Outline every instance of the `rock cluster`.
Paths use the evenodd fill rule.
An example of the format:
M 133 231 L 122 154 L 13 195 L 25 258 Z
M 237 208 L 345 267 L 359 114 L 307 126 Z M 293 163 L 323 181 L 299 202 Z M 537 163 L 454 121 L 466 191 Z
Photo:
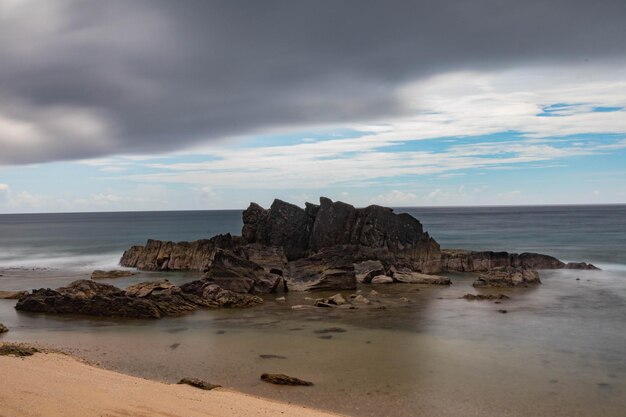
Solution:
M 205 281 L 195 281 L 178 287 L 165 280 L 140 283 L 123 290 L 117 287 L 88 280 L 77 280 L 64 288 L 35 290 L 18 301 L 15 308 L 18 310 L 58 314 L 74 314 L 98 316 L 141 318 L 158 318 L 183 314 L 204 307 L 247 307 L 261 303 L 262 299 L 254 295 L 237 293 L 224 289 Z
M 541 283 L 538 272 L 534 270 L 522 267 L 514 267 L 509 266 L 505 267 L 499 267 L 491 269 L 479 275 L 478 279 L 473 284 L 474 287 L 514 287 L 527 286 L 533 284 L 537 284 Z

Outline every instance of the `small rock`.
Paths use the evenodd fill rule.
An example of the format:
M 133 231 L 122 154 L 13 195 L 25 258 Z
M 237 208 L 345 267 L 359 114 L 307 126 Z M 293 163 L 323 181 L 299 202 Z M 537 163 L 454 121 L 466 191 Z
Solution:
M 371 290 L 369 294 L 371 296 L 378 296 L 381 294 L 375 290 Z
M 331 335 L 322 335 L 324 336 L 320 336 L 317 338 L 324 339 L 328 340 L 333 338 L 333 336 Z
M 285 302 L 286 300 L 287 299 L 283 296 L 279 297 L 274 300 L 280 302 Z
M 183 378 L 177 383 L 180 384 L 186 384 L 194 387 L 197 388 L 205 390 L 210 390 L 221 387 L 220 385 L 212 384 L 202 380 L 195 378 Z
M 262 381 L 270 383 L 279 385 L 302 386 L 311 386 L 314 384 L 308 381 L 302 380 L 298 378 L 293 377 L 282 374 L 273 374 L 265 373 L 260 376 Z
M 8 332 L 9 330 L 4 324 L 0 323 L 0 334 Z
M 399 300 L 406 303 L 410 302 L 410 300 L 408 298 L 404 297 L 400 297 L 400 299 Z
M 287 359 L 287 357 L 279 355 L 269 354 L 260 354 L 259 357 L 263 359 Z
M 331 304 L 340 305 L 346 304 L 347 302 L 344 297 L 340 294 L 336 294 L 331 297 L 328 298 L 327 302 Z
M 169 348 L 173 350 L 177 349 L 180 345 L 180 343 L 174 343 L 170 345 L 169 344 Z
M 353 299 L 353 302 L 365 304 L 370 304 L 370 300 L 369 300 L 365 297 L 363 295 L 359 294 L 360 295 L 356 295 Z
M 371 281 L 372 284 L 390 284 L 394 282 L 392 278 L 388 276 L 384 275 L 379 275 L 374 277 L 373 277 Z
M 319 299 L 315 301 L 314 306 L 317 307 L 329 308 L 333 308 L 338 307 L 334 304 L 331 304 L 322 299 Z
M 497 300 L 508 299 L 511 298 L 503 294 L 470 294 L 468 293 L 461 297 L 460 298 L 468 300 Z
M 315 307 L 311 305 L 294 305 L 290 307 L 292 308 L 290 309 L 295 310 L 305 310 L 314 309 Z
M 131 271 L 123 270 L 112 270 L 108 271 L 100 270 L 94 270 L 91 275 L 91 279 L 98 279 L 119 278 L 133 276 L 139 273 Z
M 508 310 L 504 309 L 500 309 L 499 311 L 498 309 L 498 312 L 504 314 L 508 313 Z
M 331 333 L 343 333 L 347 331 L 346 329 L 338 327 L 330 327 L 332 328 L 328 328 L 319 330 L 315 330 L 314 333 L 320 334 Z

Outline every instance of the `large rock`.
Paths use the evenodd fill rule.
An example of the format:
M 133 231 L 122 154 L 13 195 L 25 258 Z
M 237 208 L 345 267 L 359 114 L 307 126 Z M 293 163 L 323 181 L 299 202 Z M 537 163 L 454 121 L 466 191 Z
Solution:
M 209 268 L 203 279 L 209 282 L 212 282 L 225 289 L 240 293 L 257 293 L 259 294 L 276 292 L 280 287 L 283 281 L 281 275 L 266 272 L 264 268 L 252 261 L 239 257 L 228 251 L 217 249 L 212 260 L 211 266 Z
M 354 268 L 351 255 L 340 249 L 334 249 L 325 250 L 318 253 L 307 258 L 300 259 L 289 263 L 286 270 L 285 279 L 290 290 L 300 291 L 315 290 L 326 290 L 330 291 L 339 290 L 350 290 L 356 288 L 356 280 Z
M 253 202 L 244 212 L 243 217 L 244 226 L 242 232 L 245 241 L 249 243 L 257 243 L 267 246 L 277 246 L 282 247 L 288 260 L 293 260 L 306 256 L 309 252 L 309 237 L 313 224 L 313 220 L 304 209 L 292 204 L 276 199 L 271 206 L 269 210 L 265 210 Z
M 478 279 L 473 284 L 474 287 L 515 287 L 541 283 L 538 272 L 534 270 L 523 267 L 514 267 L 508 266 L 506 267 L 500 267 L 491 269 L 479 275 Z
M 514 253 L 486 251 L 477 252 L 460 250 L 442 250 L 440 258 L 433 260 L 434 270 L 445 271 L 474 272 L 487 271 L 494 268 L 504 268 L 508 267 L 534 269 L 561 269 L 565 268 L 574 269 L 599 269 L 592 265 L 585 263 L 571 263 L 567 264 L 551 256 L 534 253 Z
M 201 290 L 189 293 L 165 280 L 146 282 L 131 286 L 126 291 L 111 285 L 99 283 L 89 280 L 78 280 L 68 286 L 55 289 L 39 289 L 20 299 L 16 305 L 16 310 L 58 314 L 73 314 L 99 316 L 143 318 L 158 318 L 183 314 L 195 310 L 200 307 L 245 307 L 263 302 L 257 296 L 237 294 L 208 283 L 202 282 L 198 285 Z

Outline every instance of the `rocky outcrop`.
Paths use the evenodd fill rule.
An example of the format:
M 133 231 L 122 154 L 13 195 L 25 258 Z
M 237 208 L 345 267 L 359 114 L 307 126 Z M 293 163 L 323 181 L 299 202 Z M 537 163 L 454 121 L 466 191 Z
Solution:
M 124 290 L 108 284 L 103 284 L 88 280 L 78 280 L 68 286 L 55 289 L 39 289 L 20 299 L 16 305 L 16 310 L 58 314 L 72 314 L 98 316 L 144 318 L 158 318 L 183 314 L 204 307 L 246 307 L 263 302 L 258 297 L 248 294 L 238 294 L 221 288 L 213 284 L 202 282 L 196 287 L 186 283 L 189 293 L 165 280 L 161 280 L 136 284 Z
M 0 291 L 0 299 L 18 299 L 28 294 L 28 291 Z
M 499 267 L 491 269 L 479 275 L 478 279 L 473 284 L 474 287 L 515 287 L 524 286 L 541 283 L 538 272 L 534 270 L 523 267 L 515 267 L 508 266 L 504 267 Z
M 444 272 L 486 272 L 496 268 L 550 269 L 564 268 L 595 269 L 593 265 L 582 263 L 566 264 L 553 257 L 534 253 L 482 252 L 440 249 L 439 244 L 426 233 L 418 220 L 407 214 L 395 214 L 392 209 L 374 205 L 364 208 L 358 208 L 322 197 L 319 205 L 307 203 L 305 209 L 276 199 L 268 210 L 252 202 L 243 213 L 242 236 L 221 235 L 193 242 L 168 242 L 149 240 L 145 246 L 134 246 L 125 252 L 121 260 L 121 265 L 146 270 L 197 270 L 206 272 L 204 280 L 226 289 L 241 293 L 266 293 L 289 288 L 295 290 L 341 290 L 354 288 L 356 282 L 369 283 L 376 277 L 390 276 L 396 282 L 448 285 L 449 278 L 435 275 Z M 378 282 L 388 281 L 379 277 Z
M 108 271 L 100 270 L 94 270 L 91 275 L 91 279 L 97 280 L 98 279 L 107 279 L 127 277 L 137 275 L 137 272 L 122 270 L 112 270 Z

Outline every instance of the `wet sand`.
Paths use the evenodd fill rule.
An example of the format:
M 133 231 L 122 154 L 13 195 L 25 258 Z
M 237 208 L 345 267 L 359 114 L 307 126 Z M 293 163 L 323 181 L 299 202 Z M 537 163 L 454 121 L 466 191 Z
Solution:
M 205 391 L 185 385 L 167 384 L 122 374 L 89 365 L 72 357 L 57 353 L 37 353 L 33 356 L 21 358 L 10 356 L 0 356 L 0 372 L 3 382 L 0 386 L 0 417 L 49 417 L 122 416 L 132 417 L 155 416 L 179 417 L 210 416 L 232 416 L 236 417 L 275 416 L 329 417 L 338 415 L 294 405 L 260 398 L 221 388 Z

